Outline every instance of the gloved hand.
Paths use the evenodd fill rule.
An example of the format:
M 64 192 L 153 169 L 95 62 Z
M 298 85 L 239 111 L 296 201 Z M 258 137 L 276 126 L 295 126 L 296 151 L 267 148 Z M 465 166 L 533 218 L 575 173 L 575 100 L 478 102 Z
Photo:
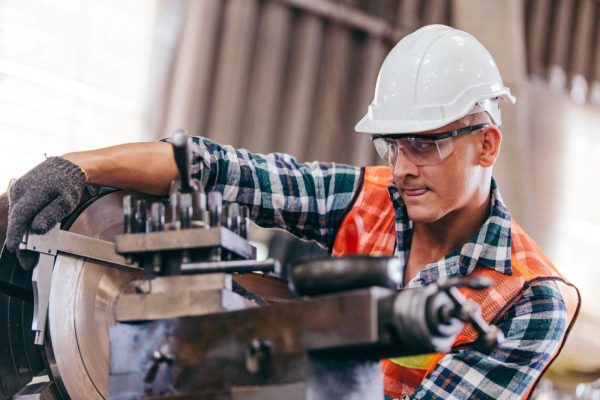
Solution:
M 24 269 L 32 269 L 37 262 L 38 254 L 17 249 L 24 234 L 29 227 L 32 233 L 44 234 L 63 219 L 74 211 L 81 199 L 86 183 L 86 174 L 79 166 L 65 159 L 52 156 L 28 172 L 11 185 L 9 193 L 9 211 L 6 247 L 13 252 L 17 251 L 18 260 Z

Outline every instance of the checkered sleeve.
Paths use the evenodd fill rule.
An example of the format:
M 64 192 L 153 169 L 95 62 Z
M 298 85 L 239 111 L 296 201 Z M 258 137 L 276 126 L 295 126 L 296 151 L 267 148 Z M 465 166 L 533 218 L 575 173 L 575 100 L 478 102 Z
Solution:
M 315 240 L 325 246 L 329 246 L 345 212 L 358 188 L 361 178 L 361 168 L 343 164 L 314 162 L 300 163 L 290 155 L 281 153 L 259 154 L 215 143 L 205 138 L 193 137 L 193 169 L 194 177 L 201 180 L 207 190 L 217 190 L 223 193 L 223 200 L 231 202 L 236 202 L 250 206 L 250 218 L 262 227 L 280 227 L 301 238 Z
M 555 284 L 542 282 L 530 286 L 497 325 L 503 332 L 506 338 L 505 342 L 488 355 L 482 353 L 470 348 L 447 354 L 416 390 L 410 399 L 466 399 L 493 400 L 521 398 L 540 375 L 560 345 L 567 328 L 567 313 L 565 304 Z

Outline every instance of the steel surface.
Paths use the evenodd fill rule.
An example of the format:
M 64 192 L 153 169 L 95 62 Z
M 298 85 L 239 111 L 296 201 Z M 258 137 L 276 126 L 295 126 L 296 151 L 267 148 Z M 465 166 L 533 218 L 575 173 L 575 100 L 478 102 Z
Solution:
M 132 253 L 139 253 L 170 250 L 206 248 L 220 246 L 245 258 L 256 259 L 256 249 L 245 239 L 225 228 L 221 227 L 215 227 L 208 229 L 191 229 L 167 231 L 120 235 L 116 236 L 116 249 L 119 254 Z
M 230 310 L 244 309 L 246 305 L 245 299 L 238 294 L 226 289 L 192 290 L 176 290 L 168 292 L 141 294 L 129 294 L 120 296 L 114 312 L 115 318 L 118 322 L 152 320 L 201 315 Z
M 21 247 L 44 254 L 55 255 L 60 252 L 83 256 L 105 262 L 112 263 L 126 267 L 130 267 L 122 256 L 118 255 L 115 251 L 115 246 L 114 242 L 91 238 L 87 235 L 83 235 L 60 229 L 60 225 L 56 225 L 52 230 L 45 234 L 39 235 L 28 232 L 26 242 L 21 245 Z
M 303 295 L 316 295 L 374 286 L 397 288 L 402 279 L 402 267 L 400 261 L 394 257 L 374 257 L 362 255 L 351 255 L 337 258 L 322 257 L 298 261 L 290 266 L 290 281 L 296 293 Z
M 103 399 L 108 397 L 108 369 L 109 361 L 108 328 L 115 324 L 114 315 L 115 300 L 118 294 L 124 291 L 130 281 L 141 278 L 141 272 L 119 268 L 110 268 L 108 264 L 76 256 L 58 255 L 55 265 L 52 280 L 48 320 L 50 339 L 46 341 L 47 352 L 52 375 L 61 393 L 73 399 Z M 114 240 L 115 235 L 122 232 L 122 213 L 121 208 L 123 192 L 115 192 L 107 195 L 94 202 L 79 215 L 71 227 L 69 231 L 110 241 Z

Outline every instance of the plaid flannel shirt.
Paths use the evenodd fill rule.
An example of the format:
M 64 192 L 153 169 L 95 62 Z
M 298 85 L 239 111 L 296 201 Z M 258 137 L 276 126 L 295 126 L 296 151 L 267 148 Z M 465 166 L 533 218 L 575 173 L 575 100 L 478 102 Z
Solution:
M 218 145 L 207 139 L 195 137 L 194 142 L 194 177 L 201 179 L 207 188 L 221 191 L 225 201 L 234 201 L 251 206 L 251 218 L 261 226 L 283 228 L 300 237 L 315 240 L 327 247 L 332 245 L 336 230 L 341 223 L 355 192 L 360 189 L 361 168 L 335 163 L 299 163 L 290 155 L 278 153 L 263 155 Z M 548 361 L 560 345 L 567 328 L 567 314 L 565 304 L 557 287 L 552 283 L 543 282 L 530 285 L 497 324 L 507 339 L 488 355 L 471 348 L 448 353 L 408 399 L 518 399 L 543 371 Z M 460 249 L 425 267 L 406 286 L 417 287 L 429 284 L 441 277 L 466 276 L 478 265 L 493 269 L 500 273 L 511 274 L 510 214 L 504 205 L 499 191 L 493 181 L 490 216 L 475 236 Z M 408 218 L 404 204 L 396 188 L 390 185 L 389 190 L 396 214 L 397 245 L 395 255 L 406 262 L 412 235 L 412 223 Z

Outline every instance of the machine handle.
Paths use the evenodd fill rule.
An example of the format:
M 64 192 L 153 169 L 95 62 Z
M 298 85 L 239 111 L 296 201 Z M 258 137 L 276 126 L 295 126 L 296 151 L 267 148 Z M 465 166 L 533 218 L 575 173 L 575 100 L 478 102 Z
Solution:
M 492 351 L 495 347 L 504 341 L 504 336 L 501 330 L 496 327 L 487 323 L 482 317 L 480 307 L 475 303 L 465 298 L 458 290 L 459 287 L 467 287 L 476 290 L 481 290 L 488 287 L 493 283 L 490 279 L 482 277 L 468 279 L 452 278 L 439 283 L 438 286 L 441 290 L 446 292 L 453 304 L 452 311 L 450 311 L 451 316 L 456 318 L 463 322 L 470 323 L 478 334 L 478 338 L 475 343 L 475 347 L 484 352 Z
M 156 378 L 158 371 L 162 363 L 166 363 L 169 367 L 173 365 L 174 360 L 172 356 L 158 350 L 153 352 L 151 359 L 151 363 L 150 367 L 146 373 L 144 379 L 144 384 L 149 384 L 153 383 Z
M 178 130 L 172 135 L 171 143 L 173 146 L 174 156 L 180 178 L 180 192 L 185 193 L 190 193 L 197 189 L 193 183 L 191 177 L 191 152 L 190 139 L 183 130 Z

